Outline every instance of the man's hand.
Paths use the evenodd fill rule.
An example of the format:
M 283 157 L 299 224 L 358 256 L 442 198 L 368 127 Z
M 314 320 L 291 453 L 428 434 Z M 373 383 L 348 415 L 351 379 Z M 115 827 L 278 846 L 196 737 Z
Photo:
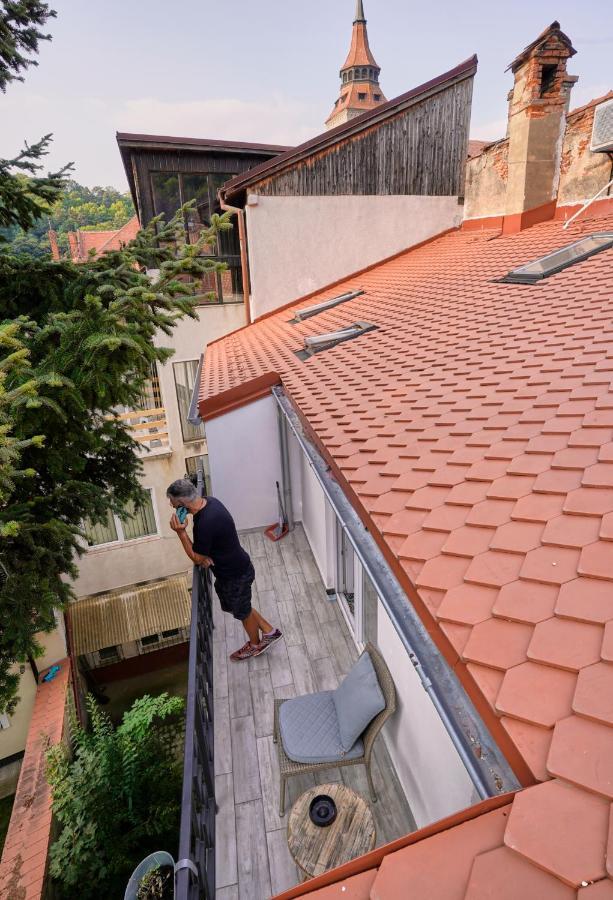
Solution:
M 170 521 L 170 526 L 172 530 L 178 533 L 186 530 L 186 524 L 181 524 L 175 512 L 173 514 Z

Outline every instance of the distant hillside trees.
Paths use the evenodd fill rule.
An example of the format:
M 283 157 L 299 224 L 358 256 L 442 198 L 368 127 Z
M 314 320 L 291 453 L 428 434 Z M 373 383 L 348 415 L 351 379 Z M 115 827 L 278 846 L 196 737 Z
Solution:
M 17 224 L 5 229 L 0 229 L 0 235 L 10 246 L 10 250 L 13 254 L 42 259 L 51 257 L 51 249 L 48 238 L 48 232 L 50 228 L 57 232 L 59 248 L 63 256 L 68 256 L 68 245 L 67 232 L 78 229 L 114 231 L 120 228 L 134 216 L 134 208 L 129 194 L 123 193 L 112 187 L 86 187 L 73 180 L 67 180 L 62 192 L 46 214 L 40 216 L 32 227 L 26 231 Z

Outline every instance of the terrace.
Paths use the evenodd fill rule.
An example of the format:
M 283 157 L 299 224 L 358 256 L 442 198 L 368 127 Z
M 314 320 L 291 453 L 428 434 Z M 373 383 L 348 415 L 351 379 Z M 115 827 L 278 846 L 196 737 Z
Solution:
M 289 780 L 285 817 L 278 814 L 279 783 L 277 754 L 273 742 L 273 700 L 336 687 L 358 654 L 336 599 L 327 595 L 301 525 L 278 543 L 270 543 L 259 530 L 241 533 L 241 540 L 250 553 L 256 570 L 254 602 L 265 616 L 282 628 L 285 637 L 265 654 L 240 665 L 228 662 L 229 653 L 244 642 L 244 633 L 236 620 L 222 614 L 214 597 L 212 606 L 214 630 L 207 636 L 206 614 L 199 624 L 193 621 L 188 701 L 186 763 L 180 856 L 197 860 L 199 887 L 187 868 L 178 871 L 177 898 L 213 897 L 213 882 L 217 899 L 253 898 L 257 900 L 280 893 L 301 881 L 299 872 L 287 848 L 287 823 L 290 807 L 301 793 L 316 783 L 313 775 L 302 775 Z M 414 820 L 385 747 L 384 739 L 380 736 L 374 753 L 373 778 L 379 801 L 374 806 L 377 847 L 416 828 Z M 316 782 L 343 782 L 367 799 L 368 785 L 362 766 L 319 772 Z M 214 707 L 214 778 L 207 778 L 208 739 L 213 729 L 209 714 Z M 213 661 L 213 685 L 207 677 L 206 660 L 209 652 Z M 208 591 L 206 580 L 196 573 L 197 592 Z M 190 716 L 202 713 L 204 726 L 191 727 Z M 200 810 L 198 821 L 194 832 L 194 810 Z M 205 665 L 193 665 L 200 655 Z M 215 862 L 209 848 L 214 840 Z M 192 831 L 191 853 L 187 831 Z M 219 808 L 213 817 L 214 800 Z

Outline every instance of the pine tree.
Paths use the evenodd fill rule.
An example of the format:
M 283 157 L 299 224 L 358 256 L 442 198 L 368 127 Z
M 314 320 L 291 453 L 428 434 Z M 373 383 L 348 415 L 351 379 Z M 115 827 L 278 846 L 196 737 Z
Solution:
M 39 40 L 50 40 L 50 35 L 44 33 L 39 29 L 51 18 L 56 16 L 56 12 L 49 8 L 48 4 L 39 0 L 3 0 L 0 16 L 0 91 L 5 92 L 8 84 L 13 81 L 23 81 L 22 70 L 32 65 L 37 65 L 37 61 L 26 55 L 38 52 Z
M 205 246 L 214 244 L 219 233 L 231 227 L 227 214 L 215 216 L 197 244 L 185 243 L 185 207 L 167 224 L 158 217 L 126 247 L 79 265 L 11 255 L 10 245 L 0 243 L 0 349 L 0 571 L 0 581 L 0 712 L 14 709 L 16 681 L 10 670 L 13 663 L 41 653 L 36 634 L 55 629 L 55 615 L 73 596 L 70 580 L 77 575 L 77 558 L 84 548 L 83 522 L 105 522 L 109 509 L 119 513 L 130 503 L 139 507 L 145 496 L 138 480 L 142 465 L 134 450 L 138 447 L 113 409 L 137 405 L 153 362 L 164 363 L 173 351 L 154 345 L 154 336 L 170 335 L 180 318 L 196 315 L 191 279 L 201 280 L 205 274 L 225 266 L 199 256 Z M 11 160 L 0 160 L 0 228 L 18 224 L 26 232 L 57 199 L 68 175 L 68 168 L 42 178 L 39 171 L 50 141 L 49 135 Z M 160 273 L 154 285 L 146 272 L 152 268 Z M 26 3 L 11 6 L 43 9 L 43 4 Z

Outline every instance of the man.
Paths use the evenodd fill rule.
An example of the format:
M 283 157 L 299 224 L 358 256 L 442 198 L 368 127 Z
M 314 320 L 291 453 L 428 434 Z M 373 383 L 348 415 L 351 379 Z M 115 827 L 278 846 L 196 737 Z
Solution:
M 184 507 L 193 517 L 193 544 L 186 531 L 186 524 L 181 522 L 175 511 L 169 525 L 177 534 L 188 557 L 196 564 L 211 569 L 215 577 L 215 588 L 223 611 L 228 612 L 242 622 L 249 639 L 244 646 L 232 653 L 230 657 L 233 661 L 245 660 L 260 654 L 282 637 L 281 631 L 270 624 L 251 604 L 251 587 L 255 577 L 255 572 L 249 556 L 241 546 L 232 516 L 219 500 L 213 497 L 200 497 L 193 483 L 186 479 L 178 479 L 167 488 L 167 496 L 174 511 Z

